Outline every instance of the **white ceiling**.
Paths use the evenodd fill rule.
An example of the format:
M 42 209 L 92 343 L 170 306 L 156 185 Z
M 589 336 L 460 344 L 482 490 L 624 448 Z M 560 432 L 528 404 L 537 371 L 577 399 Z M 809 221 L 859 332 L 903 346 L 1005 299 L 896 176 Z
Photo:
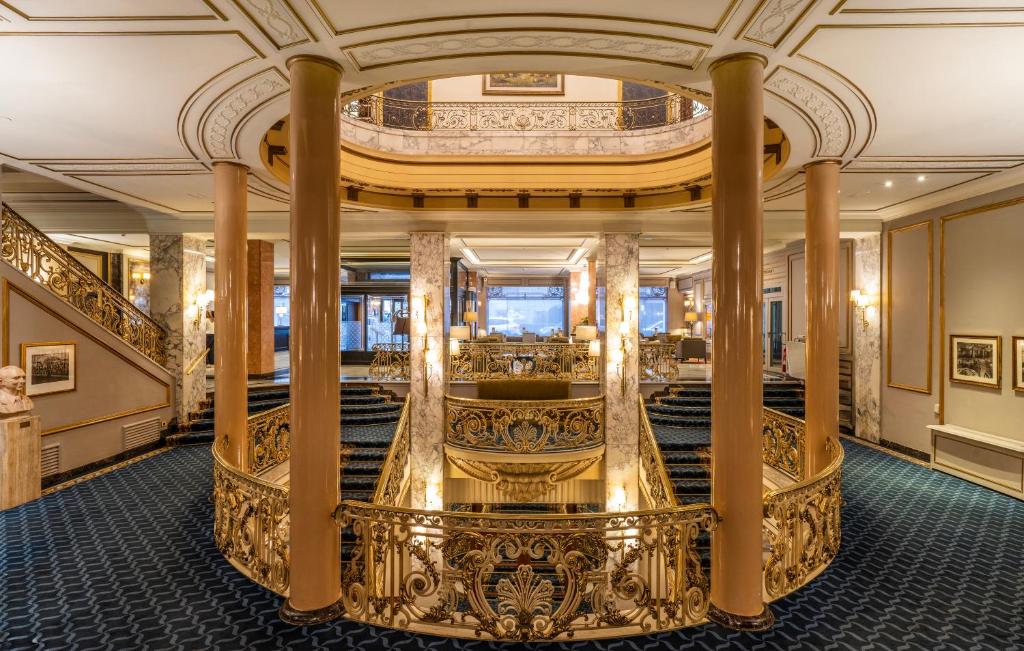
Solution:
M 260 167 L 257 145 L 262 134 L 288 111 L 287 59 L 299 53 L 333 57 L 344 68 L 343 91 L 396 81 L 508 70 L 536 70 L 645 80 L 709 91 L 707 64 L 722 55 L 751 50 L 766 55 L 766 114 L 785 130 L 793 148 L 785 170 L 766 183 L 766 238 L 781 243 L 802 235 L 803 163 L 825 156 L 843 160 L 841 207 L 844 232 L 876 231 L 881 221 L 1024 182 L 1024 74 L 1024 4 L 1007 0 L 900 0 L 657 0 L 628 4 L 610 0 L 522 0 L 513 6 L 498 0 L 449 0 L 445 2 L 318 0 L 6 0 L 0 3 L 0 164 L 37 177 L 8 172 L 0 183 L 5 199 L 44 229 L 72 233 L 211 232 L 212 161 L 233 159 L 250 165 L 250 232 L 275 240 L 287 238 L 287 190 Z M 365 252 L 402 250 L 411 228 L 442 228 L 468 241 L 485 268 L 567 270 L 577 237 L 592 242 L 604 229 L 634 229 L 646 233 L 642 264 L 651 273 L 672 274 L 685 267 L 690 246 L 708 246 L 710 229 L 707 205 L 669 213 L 513 215 L 370 211 L 347 205 L 342 217 L 344 246 Z

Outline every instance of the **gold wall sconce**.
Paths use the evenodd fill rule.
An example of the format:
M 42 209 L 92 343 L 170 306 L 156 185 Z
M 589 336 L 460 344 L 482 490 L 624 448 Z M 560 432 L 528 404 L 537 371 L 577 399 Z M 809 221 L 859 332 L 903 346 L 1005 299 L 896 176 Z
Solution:
M 214 303 L 214 294 L 213 290 L 208 289 L 197 295 L 194 302 L 196 310 L 195 314 L 194 323 L 195 327 L 199 327 L 203 315 L 207 313 L 207 308 Z M 210 316 L 212 319 L 212 310 Z
M 876 293 L 871 293 L 856 289 L 851 291 L 850 296 L 851 303 L 854 305 L 854 309 L 858 312 L 861 318 L 862 328 L 866 330 L 870 327 L 870 323 L 869 319 L 876 315 L 880 301 L 880 296 Z
M 627 355 L 627 341 L 631 331 L 631 327 L 637 307 L 636 298 L 628 294 L 620 297 L 619 303 L 620 309 L 620 321 L 618 325 L 619 342 L 617 348 L 609 351 L 611 361 L 617 368 L 620 380 L 620 393 L 625 396 L 625 371 L 624 366 Z
M 431 351 L 430 346 L 427 321 L 430 299 L 429 295 L 425 295 L 410 297 L 410 319 L 412 324 L 413 336 L 422 337 L 423 351 L 423 392 L 426 397 L 429 392 L 429 380 L 432 374 L 432 369 L 428 359 Z

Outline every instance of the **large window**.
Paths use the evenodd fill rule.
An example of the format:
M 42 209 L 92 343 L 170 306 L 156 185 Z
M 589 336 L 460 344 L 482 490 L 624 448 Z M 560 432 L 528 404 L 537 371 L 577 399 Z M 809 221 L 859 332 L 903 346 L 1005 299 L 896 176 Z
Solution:
M 565 332 L 565 286 L 488 286 L 487 323 L 489 331 L 515 336 L 528 332 L 546 336 L 551 335 L 560 330 Z
M 274 327 L 288 327 L 290 324 L 290 285 L 274 285 Z
M 644 336 L 650 336 L 659 332 L 663 333 L 667 331 L 667 287 L 639 287 L 640 309 L 639 321 L 640 333 Z

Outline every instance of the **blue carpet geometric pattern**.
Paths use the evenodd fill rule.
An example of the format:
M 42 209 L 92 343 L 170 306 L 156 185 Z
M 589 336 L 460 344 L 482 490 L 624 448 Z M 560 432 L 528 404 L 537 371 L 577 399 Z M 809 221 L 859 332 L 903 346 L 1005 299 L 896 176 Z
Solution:
M 167 452 L 112 473 L 66 489 L 0 515 L 0 649 L 438 649 L 517 649 L 521 646 L 417 636 L 344 622 L 304 629 L 284 625 L 276 616 L 280 599 L 251 583 L 225 562 L 211 540 L 211 458 L 207 447 L 186 447 Z M 669 649 L 1024 649 L 1024 503 L 853 443 L 844 442 L 848 457 L 844 474 L 843 544 L 833 565 L 807 588 L 772 605 L 778 622 L 767 634 L 739 634 L 709 624 L 674 633 L 602 642 L 546 645 L 543 649 L 606 649 L 610 651 Z

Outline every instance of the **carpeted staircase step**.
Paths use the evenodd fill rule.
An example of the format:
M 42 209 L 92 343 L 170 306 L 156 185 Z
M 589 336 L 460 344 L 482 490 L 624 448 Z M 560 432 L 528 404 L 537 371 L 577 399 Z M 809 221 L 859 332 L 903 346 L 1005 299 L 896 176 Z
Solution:
M 711 409 L 710 405 L 703 406 L 689 405 L 681 406 L 661 404 L 648 405 L 648 414 L 670 415 L 694 418 L 710 419 L 711 415 Z
M 380 475 L 382 466 L 383 460 L 352 460 L 350 457 L 345 463 L 342 469 L 343 476 L 372 476 L 376 481 L 376 477 Z
M 376 414 L 343 414 L 341 417 L 341 424 L 342 428 L 365 425 L 395 423 L 399 420 L 400 410 L 393 412 L 387 412 Z
M 706 479 L 673 479 L 674 490 L 677 497 L 682 498 L 684 495 L 689 496 L 701 496 L 709 501 L 711 488 L 710 480 Z
M 208 444 L 214 442 L 214 434 L 212 429 L 206 431 L 198 432 L 187 431 L 168 435 L 165 440 L 166 445 L 171 446 L 178 446 L 204 444 Z
M 341 405 L 379 404 L 388 402 L 388 397 L 383 395 L 369 394 L 371 395 L 341 395 Z
M 402 403 L 357 404 L 346 404 L 344 403 L 340 405 L 340 412 L 343 416 L 351 414 L 380 414 L 396 412 L 400 412 L 402 408 Z
M 674 480 L 679 479 L 710 479 L 710 469 L 707 465 L 699 464 L 692 465 L 667 465 L 667 473 L 670 479 Z

